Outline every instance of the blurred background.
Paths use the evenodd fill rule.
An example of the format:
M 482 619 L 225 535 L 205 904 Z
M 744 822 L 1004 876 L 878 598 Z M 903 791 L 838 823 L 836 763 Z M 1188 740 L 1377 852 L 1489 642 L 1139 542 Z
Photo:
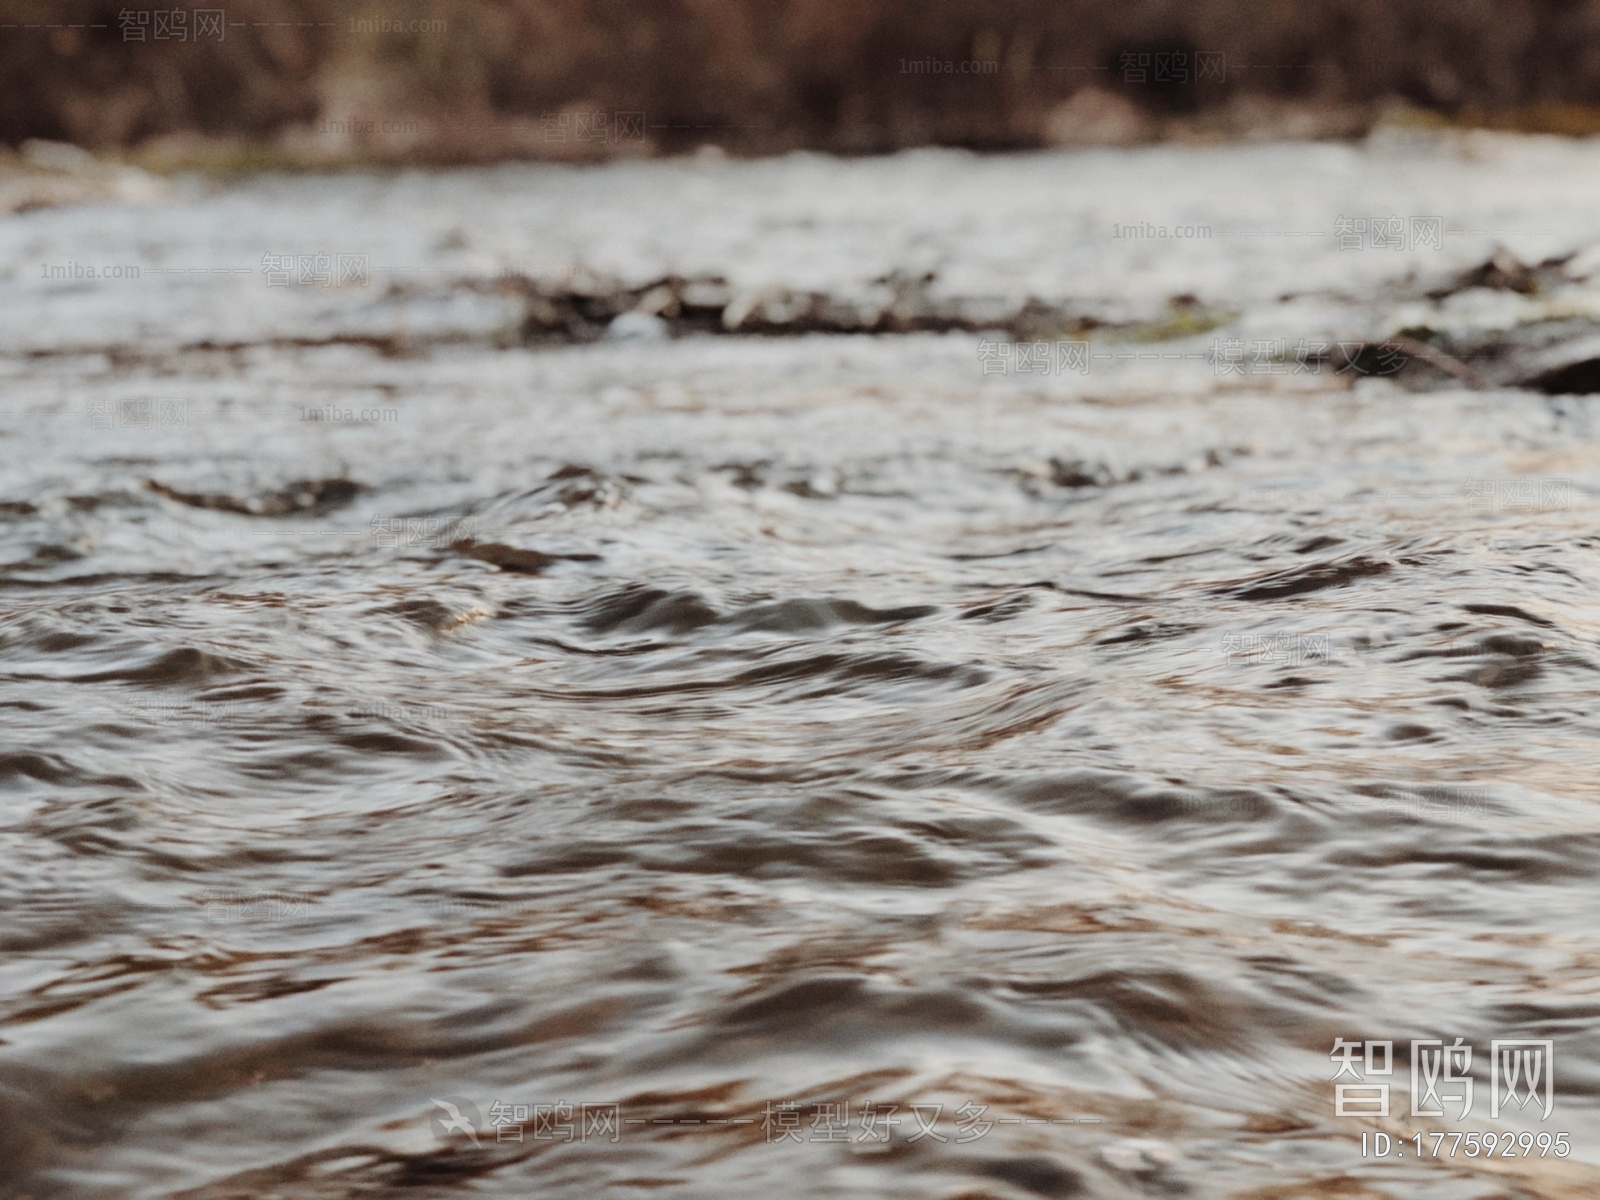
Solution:
M 684 151 L 711 142 L 739 155 L 807 148 L 857 155 L 930 144 L 999 149 L 1171 139 L 1356 136 L 1380 122 L 1447 123 L 1569 134 L 1600 131 L 1600 3 L 1584 0 L 1034 0 L 556 0 L 325 2 L 314 0 L 234 0 L 216 8 L 134 7 L 152 0 L 11 0 L 0 28 L 0 141 L 15 149 L 32 138 L 126 153 L 148 165 L 357 161 L 470 162 L 512 158 L 583 159 Z

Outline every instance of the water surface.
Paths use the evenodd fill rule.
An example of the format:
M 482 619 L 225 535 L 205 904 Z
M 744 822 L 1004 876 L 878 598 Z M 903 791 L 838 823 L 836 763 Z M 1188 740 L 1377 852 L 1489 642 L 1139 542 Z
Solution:
M 1430 302 L 1424 292 L 1507 242 L 1527 262 L 1600 243 L 1587 147 L 1486 141 L 1414 163 L 1379 146 L 707 164 L 257 181 L 210 193 L 190 183 L 158 207 L 41 211 L 7 219 L 0 497 L 0 913 L 0 1168 L 11 1196 L 224 1196 L 1569 1197 L 1595 1195 L 1597 752 L 1596 427 L 1591 399 L 1292 369 L 1295 338 L 1385 337 L 1417 318 L 1483 331 L 1583 312 L 1582 272 L 1556 298 L 1481 288 Z M 978 332 L 517 343 L 520 294 L 476 285 L 513 266 L 529 278 L 701 276 L 862 296 L 886 270 L 934 269 L 944 294 L 987 304 L 1040 295 L 1120 327 L 1164 320 L 1177 293 L 1238 322 L 1165 342 L 1094 333 L 1088 373 L 985 373 Z M 1485 1129 L 1569 1133 L 1572 1156 L 1519 1157 L 1362 1157 L 1362 1135 Z M 1411 1040 L 1471 1043 L 1478 1100 L 1466 1120 L 1407 1116 Z M 1445 212 L 1456 232 L 1438 254 L 1342 254 L 1327 233 L 1343 211 Z M 1493 1039 L 1554 1042 L 1554 1112 L 1488 1113 Z M 1395 1043 L 1392 1116 L 1336 1117 L 1334 1039 Z M 1109 224 L 1198 213 L 1234 233 L 1292 222 L 1308 237 L 1129 247 Z M 267 288 L 261 256 L 321 252 L 370 255 L 368 286 Z M 1209 355 L 1224 337 L 1290 339 L 1287 369 L 1219 373 Z M 137 281 L 43 282 L 41 261 L 144 263 Z

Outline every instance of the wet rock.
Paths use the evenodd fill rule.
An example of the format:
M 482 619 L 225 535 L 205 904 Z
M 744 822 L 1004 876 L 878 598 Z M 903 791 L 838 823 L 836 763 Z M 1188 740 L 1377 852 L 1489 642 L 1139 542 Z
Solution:
M 850 600 L 810 599 L 793 599 L 755 606 L 731 616 L 734 623 L 753 631 L 792 633 L 818 630 L 839 624 L 888 624 L 920 619 L 933 614 L 937 609 L 931 606 L 907 606 L 889 609 L 876 609 Z
M 599 561 L 599 556 L 590 554 L 554 554 L 514 547 L 504 543 L 492 542 L 479 542 L 472 538 L 463 538 L 450 543 L 448 549 L 457 554 L 491 564 L 505 571 L 528 574 L 538 574 L 556 561 Z
M 1566 349 L 1562 357 L 1569 359 L 1541 369 L 1521 381 L 1522 385 L 1552 395 L 1600 393 L 1600 339 L 1585 339 L 1583 343 Z
M 1503 247 L 1496 250 L 1488 260 L 1457 278 L 1451 285 L 1428 294 L 1431 298 L 1437 300 L 1471 288 L 1483 288 L 1512 291 L 1525 295 L 1536 294 L 1557 280 L 1568 256 L 1547 260 L 1535 266 L 1523 263 Z
M 1450 373 L 1482 385 L 1525 388 L 1552 394 L 1591 394 L 1600 391 L 1600 336 L 1586 319 L 1532 322 L 1508 330 L 1493 331 L 1454 343 L 1433 334 L 1426 348 L 1410 338 L 1398 339 L 1397 344 L 1420 362 L 1443 368 L 1453 360 L 1462 369 Z M 1409 367 L 1404 374 L 1410 381 L 1417 372 Z
M 1123 1139 L 1101 1148 L 1100 1156 L 1105 1163 L 1120 1172 L 1137 1175 L 1156 1174 L 1168 1168 L 1176 1159 L 1171 1145 L 1152 1139 Z
M 930 292 L 936 273 L 897 272 L 841 293 L 799 290 L 771 284 L 735 289 L 719 276 L 693 279 L 669 277 L 634 286 L 590 276 L 543 280 L 520 277 L 460 281 L 456 286 L 469 290 L 520 293 L 524 307 L 518 333 L 524 342 L 590 342 L 601 339 L 650 339 L 696 333 L 750 336 L 833 333 L 1000 332 L 1024 340 L 1076 336 L 1104 324 L 1098 317 L 1062 303 L 1022 294 L 935 296 Z M 1175 327 L 1169 336 L 1186 336 L 1213 325 Z
M 362 485 L 345 478 L 294 481 L 278 491 L 243 498 L 224 493 L 186 492 L 151 479 L 146 481 L 151 490 L 164 497 L 191 507 L 236 513 L 241 515 L 277 517 L 295 515 L 321 515 L 348 506 L 364 489 Z
M 813 473 L 803 478 L 792 480 L 781 485 L 783 490 L 805 499 L 837 499 L 842 485 L 838 472 L 824 470 Z
M 658 316 L 634 310 L 618 315 L 607 328 L 605 336 L 608 340 L 631 341 L 663 341 L 671 335 L 667 322 Z
M 635 584 L 606 595 L 591 606 L 583 622 L 584 627 L 594 632 L 607 633 L 619 632 L 637 634 L 660 632 L 682 634 L 719 621 L 721 615 L 697 593 L 686 591 L 670 591 Z
M 1335 587 L 1341 587 L 1359 580 L 1389 574 L 1396 565 L 1390 561 L 1357 555 L 1344 560 L 1314 563 L 1306 567 L 1276 572 L 1246 582 L 1243 586 L 1231 585 L 1216 590 L 1216 594 L 1229 595 L 1236 599 L 1248 601 L 1274 601 Z
M 1012 1185 L 1034 1196 L 1053 1198 L 1075 1197 L 1084 1194 L 1084 1184 L 1081 1174 L 1043 1155 L 995 1159 L 984 1163 L 977 1169 L 980 1174 Z
M 569 509 L 588 504 L 598 508 L 615 508 L 628 494 L 628 479 L 608 475 L 585 466 L 568 463 L 553 473 L 534 493 L 542 499 L 548 500 Z
M 764 303 L 767 294 L 762 290 L 750 290 L 740 294 L 724 307 L 721 317 L 722 326 L 730 332 L 738 330 Z
M 1116 481 L 1116 477 L 1106 464 L 1078 459 L 1067 460 L 1052 458 L 1050 462 L 1050 482 L 1058 487 L 1074 488 L 1101 487 L 1108 486 Z

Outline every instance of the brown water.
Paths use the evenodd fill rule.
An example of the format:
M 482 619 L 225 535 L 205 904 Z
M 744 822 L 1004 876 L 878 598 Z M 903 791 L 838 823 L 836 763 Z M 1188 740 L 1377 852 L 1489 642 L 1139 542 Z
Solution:
M 1087 376 L 985 376 L 973 334 L 626 341 L 526 349 L 468 337 L 395 349 L 267 338 L 138 352 L 186 321 L 273 322 L 220 308 L 231 285 L 168 279 L 155 291 L 99 285 L 35 298 L 50 328 L 15 326 L 6 374 L 0 522 L 0 945 L 0 1189 L 6 1196 L 192 1196 L 1575 1197 L 1599 1195 L 1600 946 L 1594 931 L 1597 733 L 1596 423 L 1592 400 L 1519 391 L 1413 390 L 1330 370 L 1221 377 L 1197 360 L 1097 360 Z M 1465 1118 L 1409 1116 L 1412 1039 L 1470 1043 L 1476 1102 Z M 1335 1116 L 1335 1038 L 1394 1042 L 1391 1116 Z M 1493 1040 L 1551 1041 L 1554 1105 L 1489 1113 Z M 137 256 L 136 217 L 111 210 L 13 217 L 12 249 L 99 235 Z M 1468 1130 L 1567 1134 L 1571 1152 L 1486 1157 L 1426 1136 Z M 281 209 L 284 189 L 383 188 L 314 180 L 187 200 L 202 212 Z M 501 186 L 492 175 L 447 177 L 467 192 Z

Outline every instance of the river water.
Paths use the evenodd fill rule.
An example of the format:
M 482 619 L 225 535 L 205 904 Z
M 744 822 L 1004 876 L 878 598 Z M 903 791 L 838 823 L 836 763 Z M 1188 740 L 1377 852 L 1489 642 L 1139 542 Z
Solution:
M 1460 346 L 1510 345 L 1528 328 L 1584 337 L 1598 300 L 1600 150 L 1581 143 L 1472 137 L 1421 142 L 741 163 L 713 160 L 174 183 L 153 203 L 40 209 L 0 219 L 0 706 L 0 1195 L 41 1197 L 637 1196 L 1575 1198 L 1600 1194 L 1600 941 L 1596 935 L 1600 453 L 1593 402 L 1306 352 L 1426 328 Z M 546 336 L 532 292 L 593 297 L 693 277 L 754 308 L 786 288 L 865 311 L 909 272 L 956 318 L 891 334 L 692 328 L 639 313 L 603 336 Z M 1524 265 L 1559 259 L 1536 290 L 1451 285 L 1502 246 Z M 1030 296 L 1060 328 L 1034 369 L 1003 338 Z M 1460 1038 L 1430 1106 L 1412 1078 Z M 1352 218 L 1399 218 L 1409 244 L 1390 250 Z

